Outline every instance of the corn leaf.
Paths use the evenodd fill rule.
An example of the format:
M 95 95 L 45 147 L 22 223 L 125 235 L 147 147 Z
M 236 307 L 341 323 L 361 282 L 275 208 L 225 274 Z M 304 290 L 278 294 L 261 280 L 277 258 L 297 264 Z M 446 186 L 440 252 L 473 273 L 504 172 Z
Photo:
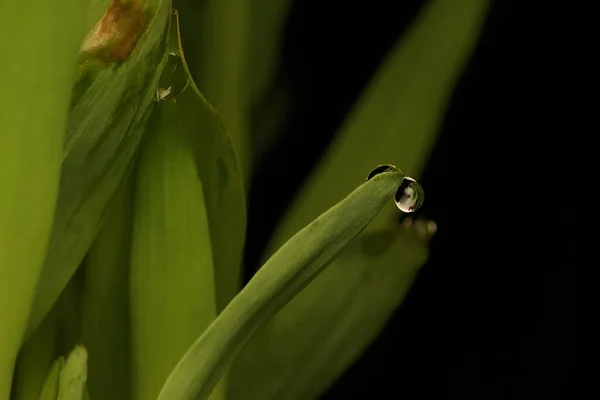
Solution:
M 62 147 L 77 56 L 77 48 L 83 37 L 86 2 L 68 0 L 59 6 L 55 3 L 26 0 L 20 2 L 0 1 L 0 47 L 5 50 L 0 67 L 0 87 L 10 95 L 4 97 L 0 104 L 0 357 L 0 399 L 5 400 L 9 396 L 14 365 L 27 325 L 27 318 L 34 296 L 49 239 L 58 190 Z
M 87 252 L 108 210 L 108 204 L 132 159 L 142 135 L 156 91 L 159 75 L 166 60 L 166 41 L 172 4 L 167 0 L 151 0 L 122 3 L 114 0 L 101 21 L 87 36 L 81 48 L 77 79 L 70 112 L 61 175 L 60 190 L 52 234 L 29 323 L 29 333 L 36 328 L 60 294 Z M 105 30 L 108 30 L 109 39 L 105 40 Z
M 190 348 L 171 374 L 160 393 L 158 400 L 181 400 L 206 399 L 233 358 L 257 329 L 261 326 L 323 270 L 353 238 L 357 236 L 391 198 L 402 181 L 403 174 L 397 171 L 380 174 L 359 187 L 348 196 L 290 239 L 264 266 L 235 298 L 228 305 L 218 317 Z

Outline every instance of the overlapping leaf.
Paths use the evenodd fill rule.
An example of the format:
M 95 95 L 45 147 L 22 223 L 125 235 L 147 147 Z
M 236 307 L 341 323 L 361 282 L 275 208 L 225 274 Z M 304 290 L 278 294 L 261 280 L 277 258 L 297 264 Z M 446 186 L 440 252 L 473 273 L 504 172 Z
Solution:
M 166 41 L 172 2 L 166 0 L 149 0 L 145 2 L 112 2 L 103 21 L 98 24 L 84 42 L 69 118 L 61 175 L 60 190 L 52 234 L 29 323 L 29 333 L 33 331 L 54 303 L 85 255 L 99 229 L 109 202 L 132 159 L 142 135 L 155 94 L 160 72 L 166 59 Z
M 397 171 L 380 174 L 356 189 L 352 193 L 299 232 L 275 253 L 249 283 L 230 303 L 187 352 L 169 377 L 159 396 L 159 400 L 180 400 L 207 399 L 229 363 L 254 332 L 286 304 L 331 263 L 344 247 L 363 230 L 393 195 L 403 179 L 403 174 Z
M 400 39 L 345 122 L 326 155 L 319 163 L 278 227 L 267 254 L 271 253 L 295 232 L 352 187 L 357 175 L 365 174 L 375 165 L 385 162 L 396 163 L 410 175 L 418 176 L 426 161 L 445 110 L 447 100 L 473 48 L 488 5 L 487 0 L 463 0 L 452 2 L 433 0 L 422 11 L 405 37 Z M 414 239 L 415 233 L 393 233 L 398 210 L 390 203 L 360 237 L 359 242 L 371 242 L 374 237 L 391 243 L 371 255 L 359 244 L 335 262 L 272 320 L 269 325 L 254 338 L 236 361 L 230 391 L 231 399 L 252 399 L 285 397 L 291 399 L 312 399 L 328 387 L 375 337 L 393 310 L 400 304 L 418 269 L 425 261 L 426 241 Z M 358 283 L 354 276 L 369 276 L 380 273 L 385 280 L 365 279 Z M 275 367 L 262 369 L 252 368 L 256 363 Z

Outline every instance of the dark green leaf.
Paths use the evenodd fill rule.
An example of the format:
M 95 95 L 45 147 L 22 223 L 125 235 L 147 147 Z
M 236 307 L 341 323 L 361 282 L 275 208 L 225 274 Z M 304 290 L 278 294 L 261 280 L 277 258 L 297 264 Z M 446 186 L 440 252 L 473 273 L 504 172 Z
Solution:
M 209 221 L 215 269 L 217 308 L 219 313 L 239 291 L 241 283 L 241 267 L 246 227 L 246 210 L 242 179 L 231 141 L 219 115 L 200 93 L 192 79 L 184 57 L 182 61 L 189 79 L 190 87 L 176 98 L 177 106 L 175 110 L 182 130 L 186 133 L 194 151 L 199 178 L 202 183 Z
M 130 375 L 131 361 L 129 299 L 129 275 L 130 247 L 133 213 L 132 201 L 133 195 L 131 174 L 123 181 L 115 196 L 106 219 L 87 255 L 84 264 L 85 283 L 83 288 L 81 342 L 86 348 L 90 356 L 88 365 L 89 375 L 87 386 L 94 399 L 131 400 Z
M 293 299 L 247 344 L 235 360 L 228 391 L 228 399 L 234 400 L 287 399 L 315 399 L 358 357 L 371 340 L 375 337 L 404 297 L 415 275 L 426 259 L 427 251 L 426 238 L 420 236 L 417 230 L 403 226 L 363 234 L 346 249 L 328 268 Z M 262 367 L 256 368 L 258 362 Z
M 159 400 L 180 400 L 207 399 L 229 363 L 256 330 L 275 314 L 325 268 L 353 238 L 357 236 L 391 198 L 402 181 L 403 174 L 397 171 L 380 174 L 357 188 L 348 196 L 290 239 L 263 267 L 240 293 L 232 300 L 215 321 L 192 346 L 171 374 L 161 392 Z
M 147 0 L 142 11 L 135 9 L 139 2 L 129 2 L 126 6 L 119 2 L 113 2 L 117 8 L 111 11 L 118 21 L 114 27 L 115 32 L 126 31 L 128 36 L 124 39 L 118 36 L 119 40 L 106 48 L 94 46 L 94 29 L 84 42 L 69 120 L 58 202 L 50 244 L 29 322 L 29 333 L 39 324 L 68 282 L 90 246 L 108 209 L 108 204 L 132 159 L 142 135 L 156 91 L 159 75 L 166 59 L 166 42 L 168 23 L 171 13 L 171 2 L 167 0 Z M 127 47 L 137 34 L 142 34 L 134 47 Z M 113 59 L 125 56 L 125 61 Z M 126 10 L 118 7 L 135 7 Z

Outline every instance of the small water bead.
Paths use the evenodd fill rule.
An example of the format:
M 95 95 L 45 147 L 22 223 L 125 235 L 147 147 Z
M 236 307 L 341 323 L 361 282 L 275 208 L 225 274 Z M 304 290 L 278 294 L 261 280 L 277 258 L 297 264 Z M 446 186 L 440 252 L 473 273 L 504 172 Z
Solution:
M 420 184 L 410 177 L 404 177 L 402 182 L 395 195 L 395 201 L 398 208 L 402 211 L 408 213 L 414 212 L 420 208 L 424 201 L 424 192 Z
M 159 85 L 156 92 L 157 101 L 163 101 L 176 98 L 180 94 L 188 87 L 189 83 L 188 77 L 183 65 L 183 60 L 177 52 L 170 52 L 168 55 L 167 61 L 159 81 Z

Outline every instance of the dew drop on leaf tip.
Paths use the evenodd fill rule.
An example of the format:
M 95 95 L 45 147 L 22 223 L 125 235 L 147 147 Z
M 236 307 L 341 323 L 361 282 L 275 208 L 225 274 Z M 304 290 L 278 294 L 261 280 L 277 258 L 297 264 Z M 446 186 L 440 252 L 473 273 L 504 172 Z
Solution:
M 187 75 L 183 65 L 183 61 L 180 55 L 176 52 L 170 52 L 160 78 L 156 93 L 156 101 L 164 101 L 174 99 L 188 87 L 189 83 Z
M 418 182 L 412 178 L 405 176 L 395 195 L 395 201 L 398 208 L 402 211 L 406 213 L 414 212 L 420 208 L 424 201 L 424 191 Z M 367 178 L 367 181 L 379 174 L 389 172 L 403 172 L 395 166 L 388 164 L 384 164 L 377 167 L 370 172 Z
M 409 177 L 404 177 L 395 195 L 395 201 L 398 208 L 402 211 L 408 213 L 414 212 L 422 206 L 424 199 L 424 191 L 417 181 Z

